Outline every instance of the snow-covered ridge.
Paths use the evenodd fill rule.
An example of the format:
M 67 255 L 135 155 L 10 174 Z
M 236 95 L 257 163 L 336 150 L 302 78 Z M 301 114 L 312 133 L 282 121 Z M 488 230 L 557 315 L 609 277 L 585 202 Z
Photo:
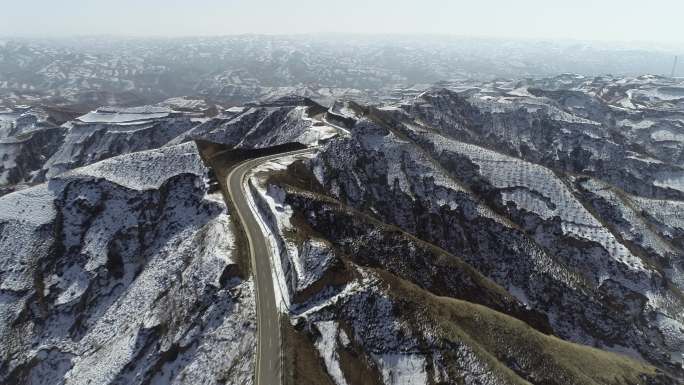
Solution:
M 68 129 L 64 141 L 58 151 L 48 159 L 43 166 L 40 174 L 48 178 L 77 167 L 87 165 L 117 155 L 161 147 L 176 137 L 189 130 L 197 124 L 188 116 L 164 114 L 137 114 L 129 119 L 124 113 L 120 119 L 115 118 L 98 121 L 97 119 L 87 122 L 72 121 L 65 125 Z M 143 115 L 144 119 L 136 120 L 138 115 Z M 157 107 L 153 110 L 165 110 Z M 120 116 L 117 112 L 111 116 Z
M 85 123 L 110 123 L 119 124 L 146 121 L 169 117 L 174 112 L 170 108 L 149 106 L 142 107 L 122 108 L 111 108 L 113 107 L 102 108 L 77 118 L 78 121 Z
M 206 177 L 206 168 L 198 155 L 198 150 L 194 142 L 188 142 L 183 144 L 157 149 L 138 152 L 109 159 L 67 172 L 56 177 L 60 179 L 78 176 L 89 176 L 106 179 L 125 187 L 138 190 L 155 189 L 159 188 L 161 184 L 173 176 L 183 173 L 189 173 Z

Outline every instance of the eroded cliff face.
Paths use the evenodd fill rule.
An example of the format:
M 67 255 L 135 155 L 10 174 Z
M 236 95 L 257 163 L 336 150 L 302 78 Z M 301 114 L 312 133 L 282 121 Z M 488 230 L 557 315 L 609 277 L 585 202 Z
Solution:
M 324 112 L 324 108 L 308 99 L 299 97 L 281 98 L 263 105 L 244 107 L 241 112 L 230 116 L 224 116 L 210 120 L 198 126 L 174 139 L 171 144 L 189 140 L 199 140 L 226 145 L 231 148 L 245 150 L 266 148 L 289 143 L 313 144 L 334 136 L 336 130 L 322 122 L 313 120 L 310 115 L 315 115 Z
M 549 169 L 492 152 L 480 147 L 449 141 L 438 151 L 442 164 L 428 152 L 422 153 L 410 142 L 401 143 L 389 130 L 384 137 L 373 131 L 374 124 L 361 122 L 359 129 L 372 133 L 372 146 L 355 146 L 354 141 L 333 143 L 328 149 L 334 156 L 324 159 L 315 168 L 335 197 L 354 207 L 364 208 L 384 222 L 396 225 L 414 235 L 462 257 L 481 272 L 509 290 L 531 307 L 546 314 L 558 335 L 575 341 L 612 347 L 621 345 L 639 351 L 657 361 L 670 358 L 668 352 L 677 351 L 682 341 L 667 345 L 668 336 L 646 333 L 659 324 L 677 323 L 681 301 L 678 288 L 663 270 L 658 269 L 646 255 L 633 253 L 577 198 L 572 186 Z M 471 171 L 471 175 L 446 174 L 450 170 Z M 644 322 L 666 316 L 667 321 Z M 667 333 L 669 328 L 663 328 L 660 333 Z M 334 176 L 326 181 L 325 174 Z M 658 343 L 661 349 L 652 349 Z
M 397 105 L 372 107 L 350 104 L 331 112 L 352 120 L 350 136 L 334 138 L 317 154 L 268 167 L 253 176 L 254 193 L 274 237 L 282 272 L 281 283 L 293 324 L 290 337 L 302 362 L 293 359 L 290 369 L 295 378 L 342 383 L 429 383 L 433 382 L 508 383 L 527 381 L 534 383 L 674 383 L 680 378 L 684 340 L 682 281 L 681 193 L 676 177 L 664 183 L 653 175 L 679 175 L 679 161 L 646 146 L 633 131 L 614 122 L 627 116 L 639 126 L 638 115 L 673 103 L 654 103 L 629 111 L 584 89 L 585 82 L 576 87 L 544 95 L 539 91 L 518 89 L 459 92 L 439 88 Z M 552 363 L 542 371 L 536 364 L 539 351 Z M 352 374 L 351 366 L 363 367 L 367 376 Z M 670 120 L 679 119 L 677 111 L 666 111 Z M 634 79 L 633 89 L 647 87 Z M 614 117 L 597 120 L 609 111 Z M 449 314 L 474 314 L 455 318 Z
M 146 106 L 138 108 L 118 109 L 101 109 L 87 114 L 65 124 L 66 133 L 64 141 L 57 151 L 45 162 L 38 178 L 50 178 L 69 170 L 86 165 L 118 155 L 157 148 L 162 146 L 176 137 L 196 126 L 198 122 L 180 112 L 176 112 L 167 108 Z
M 316 159 L 294 161 L 285 171 L 282 165 L 268 166 L 253 176 L 255 198 L 274 240 L 273 247 L 279 257 L 276 261 L 284 307 L 291 319 L 286 328 L 286 369 L 292 383 L 325 383 L 344 384 L 367 383 L 550 383 L 677 383 L 674 379 L 652 367 L 626 357 L 553 338 L 554 326 L 540 306 L 527 299 L 521 301 L 522 288 L 506 287 L 485 276 L 461 257 L 419 239 L 395 225 L 386 224 L 375 215 L 355 208 L 324 193 L 324 187 L 317 184 L 313 174 L 306 174 L 306 163 Z M 540 265 L 537 284 L 547 286 L 549 298 L 557 294 L 552 267 L 546 271 Z
M 220 193 L 208 191 L 208 174 L 193 143 L 178 146 L 121 156 L 61 175 L 45 183 L 0 198 L 0 243 L 3 254 L 0 276 L 2 303 L 0 330 L 2 337 L 0 382 L 44 384 L 177 383 L 251 383 L 253 360 L 255 341 L 255 312 L 252 281 L 241 273 L 234 258 L 234 230 Z
M 468 91 L 456 92 L 446 89 L 428 91 L 419 98 L 397 106 L 413 120 L 438 130 L 443 134 L 469 143 L 478 144 L 503 153 L 568 173 L 578 173 L 598 177 L 628 192 L 655 198 L 682 199 L 681 172 L 683 151 L 681 114 L 684 107 L 680 94 L 684 86 L 674 80 L 652 77 L 632 79 L 597 78 L 593 79 L 575 79 L 576 84 L 562 86 L 546 84 L 553 90 L 538 89 L 536 82 L 473 85 Z
M 47 111 L 39 107 L 16 107 L 5 112 L 0 111 L 0 193 L 6 193 L 43 182 L 66 171 L 119 155 L 158 148 L 166 144 L 174 138 L 199 124 L 199 120 L 193 117 L 199 113 L 186 109 L 177 111 L 167 107 L 142 106 L 133 108 L 101 108 L 58 125 L 54 122 L 62 117 L 59 112 Z
M 57 151 L 63 140 L 65 133 L 65 129 L 51 122 L 48 116 L 41 109 L 24 108 L 4 109 L 0 108 L 0 196 L 16 190 L 18 186 L 30 182 L 35 176 L 36 171 L 40 169 L 47 159 Z

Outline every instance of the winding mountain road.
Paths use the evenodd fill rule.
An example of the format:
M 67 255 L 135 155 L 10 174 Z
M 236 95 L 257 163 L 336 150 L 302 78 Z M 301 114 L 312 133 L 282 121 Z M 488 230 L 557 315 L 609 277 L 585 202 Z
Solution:
M 270 251 L 269 243 L 261 229 L 259 222 L 249 203 L 245 189 L 245 177 L 250 170 L 266 162 L 288 156 L 306 153 L 312 149 L 301 150 L 276 154 L 248 160 L 234 167 L 228 174 L 226 184 L 229 196 L 233 203 L 245 232 L 249 243 L 251 264 L 255 282 L 257 309 L 257 347 L 255 385 L 277 385 L 281 383 L 281 356 L 280 313 L 276 303 L 273 278 L 269 255 Z

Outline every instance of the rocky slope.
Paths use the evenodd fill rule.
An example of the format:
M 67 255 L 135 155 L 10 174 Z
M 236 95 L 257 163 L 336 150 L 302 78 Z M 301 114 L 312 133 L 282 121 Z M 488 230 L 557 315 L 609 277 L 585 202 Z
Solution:
M 45 183 L 0 198 L 0 248 L 4 257 L 0 260 L 0 333 L 4 342 L 0 348 L 0 383 L 26 384 L 199 383 L 250 383 L 253 361 L 243 357 L 253 355 L 255 343 L 255 313 L 252 282 L 241 272 L 235 259 L 232 225 L 220 193 L 208 191 L 208 174 L 193 143 L 121 156 L 63 174 Z
M 433 383 L 617 383 L 637 384 L 645 382 L 666 384 L 676 382 L 654 368 L 622 356 L 565 342 L 547 335 L 553 332 L 546 317 L 496 283 L 484 276 L 460 258 L 319 192 L 311 192 L 306 186 L 316 186 L 314 180 L 298 179 L 292 175 L 305 176 L 304 160 L 289 165 L 291 174 L 283 172 L 284 165 L 267 167 L 253 177 L 255 198 L 274 237 L 273 247 L 280 255 L 277 277 L 281 277 L 284 309 L 290 314 L 286 351 L 292 383 L 376 384 Z
M 206 120 L 213 108 L 199 101 L 178 98 L 164 102 L 159 106 L 145 106 L 126 108 L 103 107 L 85 114 L 79 114 L 73 119 L 61 122 L 64 117 L 72 113 L 59 110 L 36 108 L 27 106 L 10 108 L 0 114 L 0 195 L 44 181 L 66 171 L 119 155 L 161 147 L 168 142 Z
M 261 171 L 253 176 L 254 192 L 280 255 L 282 296 L 292 320 L 293 353 L 309 364 L 293 360 L 291 370 L 295 378 L 344 383 L 434 383 L 510 383 L 521 381 L 536 383 L 675 383 L 681 377 L 684 340 L 681 223 L 682 199 L 678 176 L 682 171 L 678 158 L 670 155 L 680 144 L 658 142 L 636 132 L 651 113 L 676 128 L 681 118 L 678 101 L 669 97 L 679 86 L 661 78 L 624 79 L 625 95 L 657 95 L 630 110 L 620 105 L 625 101 L 603 95 L 614 79 L 575 79 L 577 83 L 543 92 L 521 82 L 504 84 L 449 84 L 398 104 L 375 107 L 351 105 L 332 109 L 352 120 L 350 136 L 331 140 L 317 155 Z M 459 355 L 460 366 L 441 360 L 456 351 L 467 351 L 471 360 Z M 556 348 L 555 338 L 603 349 L 582 351 L 576 344 Z M 532 365 L 539 350 L 557 366 Z M 511 335 L 524 335 L 539 345 L 512 342 Z M 473 321 L 446 315 L 453 312 L 473 314 Z M 366 368 L 368 377 L 351 373 L 355 364 Z M 525 322 L 524 331 L 515 328 L 507 316 Z M 431 296 L 437 296 L 440 309 L 434 317 Z M 590 362 L 576 361 L 591 356 L 596 369 L 587 371 Z M 635 361 L 604 352 L 616 352 Z M 659 367 L 649 369 L 638 361 Z M 665 87 L 669 95 L 656 94 Z
M 324 108 L 309 99 L 298 97 L 287 97 L 243 108 L 235 114 L 226 114 L 210 120 L 186 132 L 173 140 L 170 144 L 191 140 L 198 140 L 225 145 L 232 149 L 239 150 L 261 149 L 289 143 L 298 143 L 308 145 L 312 145 L 330 138 L 336 134 L 337 130 L 318 121 L 314 121 L 310 116 L 325 112 Z
M 64 125 L 67 130 L 64 141 L 58 150 L 44 163 L 40 177 L 50 178 L 65 171 L 117 155 L 160 147 L 177 136 L 189 130 L 197 124 L 191 117 L 165 107 L 156 107 L 147 106 L 125 109 L 103 108 L 96 110 L 69 122 Z
M 57 151 L 66 133 L 64 129 L 49 121 L 50 115 L 46 116 L 41 110 L 25 107 L 8 109 L 0 113 L 0 195 L 14 190 L 17 185 L 29 182 L 33 179 L 37 170 L 41 168 L 45 161 Z

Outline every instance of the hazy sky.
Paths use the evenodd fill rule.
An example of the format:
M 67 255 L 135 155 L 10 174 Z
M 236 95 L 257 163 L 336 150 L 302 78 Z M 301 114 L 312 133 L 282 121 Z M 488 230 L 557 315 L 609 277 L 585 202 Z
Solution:
M 329 32 L 450 34 L 464 36 L 531 38 L 555 39 L 562 38 L 585 40 L 684 42 L 684 0 L 405 0 L 191 0 L 0 0 L 0 35 L 45 36 L 100 34 L 169 36 L 190 35 L 219 35 L 249 33 L 304 33 Z

